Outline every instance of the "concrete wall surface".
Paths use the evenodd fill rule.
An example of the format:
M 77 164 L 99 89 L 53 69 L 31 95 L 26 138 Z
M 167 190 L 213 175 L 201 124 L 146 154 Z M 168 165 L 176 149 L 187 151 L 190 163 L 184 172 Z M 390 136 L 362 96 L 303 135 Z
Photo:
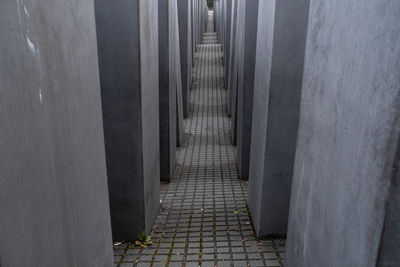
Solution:
M 229 57 L 228 74 L 226 83 L 228 88 L 227 87 L 228 93 L 228 115 L 232 116 L 232 91 L 233 85 L 237 80 L 237 75 L 235 79 L 235 74 L 235 69 L 236 51 L 235 47 L 236 43 L 236 35 L 237 13 L 237 7 L 238 5 L 237 0 L 232 0 L 231 17 L 231 25 L 229 47 L 230 47 L 229 52 Z
M 327 1 L 312 1 L 310 3 L 310 16 L 308 28 L 301 107 L 300 124 L 294 172 L 287 243 L 286 262 L 288 267 L 339 266 L 400 266 L 399 245 L 390 246 L 399 241 L 399 197 L 394 196 L 398 190 L 399 178 L 398 171 L 399 161 L 400 113 L 400 23 L 400 2 L 391 0 Z
M 176 162 L 176 148 L 177 126 L 176 82 L 170 81 L 170 63 L 169 28 L 169 1 L 159 0 L 159 80 L 159 100 L 160 108 L 159 112 L 160 128 L 160 177 L 162 181 L 170 181 L 172 177 L 173 172 Z
M 238 156 L 237 160 L 239 176 L 246 179 L 249 177 L 250 144 L 252 123 L 253 101 L 254 82 L 255 72 L 256 50 L 257 36 L 258 10 L 259 0 L 249 0 L 244 2 L 242 17 L 244 16 L 244 33 L 241 46 L 243 46 L 241 53 L 243 53 L 243 57 L 242 62 L 239 68 L 240 70 L 238 79 L 237 98 L 237 138 Z
M 169 80 L 174 81 L 176 89 L 177 119 L 176 131 L 177 135 L 177 146 L 181 146 L 184 132 L 183 131 L 184 125 L 183 121 L 184 115 L 183 99 L 182 78 L 181 70 L 180 45 L 179 25 L 178 18 L 178 9 L 176 0 L 170 0 L 169 9 L 169 43 L 170 53 L 172 61 L 169 63 L 174 65 L 173 67 L 170 65 L 170 70 L 173 70 L 173 72 L 170 71 L 170 75 L 172 74 L 176 75 Z
M 231 33 L 232 13 L 232 4 L 233 0 L 224 0 L 226 1 L 226 5 L 225 26 L 225 30 L 224 41 L 225 45 L 224 54 L 224 63 L 225 73 L 224 71 L 225 77 L 225 86 L 227 86 L 229 69 L 230 55 L 230 45 Z
M 277 234 L 285 234 L 287 230 L 290 196 L 299 119 L 299 112 L 307 28 L 309 4 L 309 0 L 294 1 L 289 0 L 260 2 L 256 72 L 255 79 L 254 96 L 252 133 L 251 140 L 251 158 L 249 180 L 249 203 L 257 236 Z
M 238 92 L 238 88 L 243 86 L 243 79 L 238 78 L 243 74 L 244 62 L 244 49 L 245 27 L 245 11 L 246 1 L 242 1 L 236 0 L 235 6 L 236 4 L 235 30 L 236 32 L 234 38 L 235 45 L 230 49 L 234 49 L 234 57 L 232 69 L 232 77 L 230 78 L 231 82 L 229 90 L 229 96 L 231 104 L 231 134 L 232 142 L 235 146 L 237 143 L 237 110 Z
M 158 67 L 159 63 L 158 50 L 158 21 L 154 19 L 158 17 L 158 0 L 139 0 L 140 39 L 141 81 L 142 124 L 143 134 L 142 138 L 143 146 L 143 171 L 144 189 L 145 231 L 149 233 L 159 212 L 160 188 L 160 173 L 159 114 L 159 78 L 157 74 L 159 70 Z
M 93 1 L 50 0 L 36 1 L 4 1 L 0 10 L 0 179 L 0 267 L 26 266 L 113 266 L 113 257 L 102 119 L 94 10 Z
M 183 113 L 182 84 L 180 58 L 179 34 L 177 2 L 170 0 L 169 1 L 159 0 L 159 57 L 160 55 L 159 67 L 160 81 L 159 79 L 160 105 L 160 154 L 161 172 L 160 177 L 162 181 L 171 181 L 176 162 L 176 147 L 179 146 L 183 135 Z
M 189 90 L 191 89 L 192 79 L 192 63 L 193 65 L 192 56 L 192 32 L 191 34 L 192 28 L 191 5 L 192 1 L 184 0 L 178 0 L 178 14 L 180 50 L 180 56 L 182 83 L 183 114 L 185 118 L 189 116 L 189 105 L 190 107 Z
M 268 119 L 269 87 L 271 76 L 271 70 L 272 62 L 270 58 L 273 50 L 273 42 L 275 15 L 275 11 L 276 1 L 260 1 L 259 6 L 259 13 L 264 15 L 258 17 L 258 24 L 256 62 L 256 70 L 254 89 L 253 130 L 251 140 L 251 151 L 249 177 L 249 207 L 257 236 L 260 236 L 262 209 L 262 201 L 265 193 L 263 189 L 264 181 L 264 167 L 266 139 L 265 139 L 267 128 L 263 125 L 267 125 Z
M 99 56 L 103 114 L 108 178 L 113 236 L 114 240 L 134 241 L 142 231 L 150 231 L 153 222 L 158 213 L 159 201 L 159 156 L 158 67 L 158 30 L 157 11 L 158 6 L 156 0 L 136 1 L 131 2 L 119 1 L 95 0 L 96 20 Z

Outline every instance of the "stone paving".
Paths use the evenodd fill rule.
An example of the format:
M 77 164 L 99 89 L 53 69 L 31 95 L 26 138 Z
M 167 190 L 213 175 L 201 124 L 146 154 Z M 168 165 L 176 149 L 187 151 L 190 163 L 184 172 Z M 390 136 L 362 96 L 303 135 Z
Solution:
M 231 145 L 230 128 L 230 120 L 227 116 L 227 92 L 224 88 L 223 63 L 221 47 L 213 30 L 212 16 L 210 16 L 207 29 L 195 58 L 193 87 L 190 93 L 191 115 L 185 122 L 186 143 L 178 151 L 178 161 L 173 181 L 168 184 L 161 184 L 161 211 L 151 234 L 153 244 L 147 248 L 139 248 L 132 244 L 124 243 L 114 246 L 114 254 L 115 266 L 122 267 L 131 266 L 284 266 L 285 250 L 285 239 L 256 240 L 247 204 L 247 182 L 239 179 L 235 163 L 236 148 Z

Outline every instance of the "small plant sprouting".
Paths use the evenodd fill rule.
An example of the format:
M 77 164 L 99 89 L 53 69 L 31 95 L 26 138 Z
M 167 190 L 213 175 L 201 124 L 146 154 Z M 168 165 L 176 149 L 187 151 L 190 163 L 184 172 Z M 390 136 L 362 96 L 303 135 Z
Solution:
M 146 248 L 154 242 L 151 241 L 151 237 L 149 234 L 148 237 L 144 231 L 143 233 L 139 235 L 137 242 L 136 240 L 135 243 L 136 245 L 142 247 L 142 248 Z
M 248 213 L 248 210 L 246 209 L 241 209 L 243 210 L 238 210 L 234 211 L 234 214 L 247 213 Z

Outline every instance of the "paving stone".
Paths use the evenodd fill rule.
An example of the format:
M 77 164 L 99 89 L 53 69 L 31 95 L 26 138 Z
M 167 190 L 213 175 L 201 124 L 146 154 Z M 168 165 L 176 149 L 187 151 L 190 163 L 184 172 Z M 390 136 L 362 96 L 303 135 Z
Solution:
M 227 266 L 231 267 L 231 263 L 228 261 L 218 261 L 217 264 L 218 267 L 229 267 Z
M 135 262 L 137 258 L 137 255 L 125 255 L 127 256 L 123 257 L 122 262 Z
M 204 267 L 215 267 L 215 265 L 214 261 L 202 261 L 201 266 Z
M 281 266 L 278 260 L 266 260 L 266 266 L 276 267 L 277 266 Z
M 234 261 L 234 266 L 237 267 L 243 267 L 248 266 L 248 265 L 247 261 Z

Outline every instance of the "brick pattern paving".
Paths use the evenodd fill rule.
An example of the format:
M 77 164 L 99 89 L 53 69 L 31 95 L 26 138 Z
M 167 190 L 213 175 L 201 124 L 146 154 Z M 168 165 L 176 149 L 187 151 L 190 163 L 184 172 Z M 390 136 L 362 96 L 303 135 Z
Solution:
M 285 254 L 285 240 L 279 239 L 259 240 L 255 238 L 247 204 L 247 182 L 239 180 L 235 163 L 236 151 L 230 140 L 230 119 L 226 116 L 227 102 L 227 92 L 224 88 L 223 66 L 221 46 L 217 42 L 216 34 L 211 32 L 213 22 L 210 15 L 208 31 L 203 37 L 203 43 L 196 54 L 195 61 L 193 87 L 190 94 L 191 116 L 185 122 L 186 144 L 178 150 L 178 162 L 172 183 L 161 185 L 161 211 L 151 234 L 154 244 L 142 250 L 133 244 L 124 243 L 114 247 L 115 266 L 236 266 L 283 266 Z

